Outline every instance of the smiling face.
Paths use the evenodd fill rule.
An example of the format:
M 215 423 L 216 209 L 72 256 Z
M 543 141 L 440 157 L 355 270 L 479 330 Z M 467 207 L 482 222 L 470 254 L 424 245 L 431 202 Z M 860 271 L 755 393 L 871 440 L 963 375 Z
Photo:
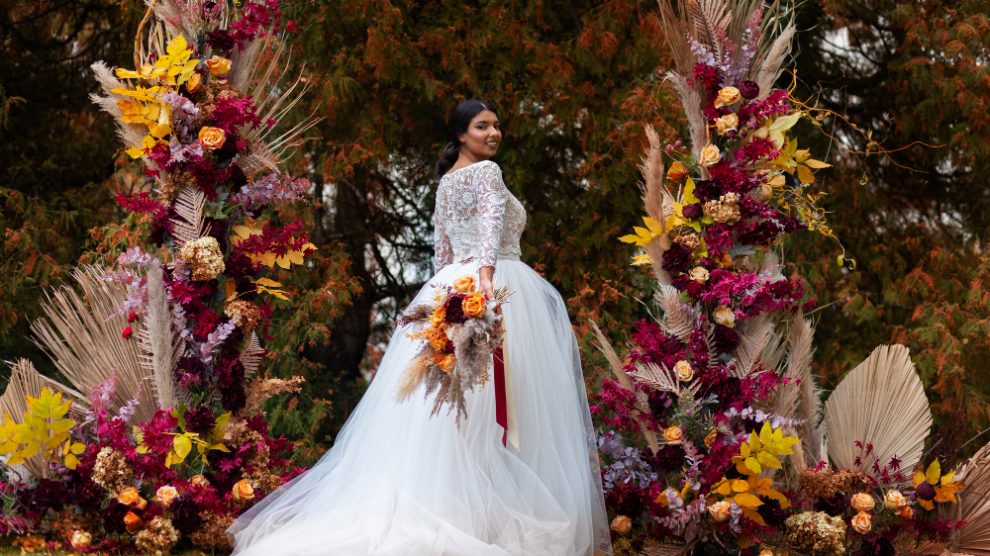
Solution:
M 458 137 L 461 143 L 460 154 L 471 162 L 475 162 L 489 159 L 495 155 L 502 136 L 499 120 L 495 113 L 489 110 L 483 110 L 472 119 L 466 131 Z

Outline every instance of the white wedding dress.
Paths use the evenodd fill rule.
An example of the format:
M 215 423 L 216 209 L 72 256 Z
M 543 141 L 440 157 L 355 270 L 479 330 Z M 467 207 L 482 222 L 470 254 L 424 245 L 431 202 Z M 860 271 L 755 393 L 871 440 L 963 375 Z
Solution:
M 432 401 L 419 392 L 404 402 L 395 402 L 396 388 L 408 362 L 419 352 L 420 343 L 407 337 L 405 325 L 396 329 L 372 383 L 341 430 L 335 443 L 314 466 L 251 507 L 227 530 L 235 537 L 235 556 L 302 555 L 531 556 L 612 554 L 595 441 L 577 346 L 560 293 L 519 259 L 519 238 L 525 226 L 526 212 L 505 186 L 498 165 L 485 160 L 446 174 L 439 183 L 435 215 L 437 272 L 411 302 L 431 301 L 437 284 L 447 284 L 464 275 L 478 275 L 479 266 L 495 264 L 495 288 L 505 286 L 513 293 L 503 311 L 506 333 L 504 351 L 511 382 L 512 409 L 518 428 L 518 446 L 502 444 L 503 428 L 496 423 L 493 379 L 466 395 L 467 416 L 457 428 L 453 413 L 441 412 L 431 418 Z

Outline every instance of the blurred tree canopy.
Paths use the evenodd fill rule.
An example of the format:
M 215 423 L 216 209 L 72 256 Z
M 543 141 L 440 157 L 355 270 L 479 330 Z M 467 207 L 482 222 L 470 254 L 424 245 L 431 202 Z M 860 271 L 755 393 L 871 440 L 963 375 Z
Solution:
M 317 265 L 293 278 L 294 301 L 268 332 L 269 372 L 306 374 L 304 394 L 270 410 L 276 430 L 306 438 L 314 456 L 337 431 L 365 385 L 361 372 L 373 370 L 395 313 L 428 277 L 432 245 L 433 165 L 447 140 L 443 120 L 457 101 L 476 96 L 496 103 L 506 134 L 499 157 L 509 187 L 527 207 L 530 222 L 523 238 L 524 258 L 562 291 L 582 336 L 591 317 L 619 341 L 643 309 L 634 297 L 647 278 L 627 263 L 632 252 L 615 239 L 639 220 L 638 170 L 643 123 L 653 123 L 668 141 L 685 128 L 676 99 L 658 78 L 668 62 L 655 2 L 643 0 L 557 1 L 343 0 L 338 2 L 286 1 L 283 13 L 296 24 L 287 76 L 304 68 L 311 88 L 295 110 L 299 119 L 312 111 L 323 118 L 294 162 L 293 174 L 307 174 L 316 185 L 316 202 L 306 211 L 320 249 Z M 948 453 L 990 422 L 989 386 L 979 366 L 988 347 L 987 283 L 990 269 L 982 244 L 990 227 L 990 194 L 983 180 L 988 171 L 988 1 L 815 0 L 798 10 L 797 97 L 813 98 L 848 121 L 829 116 L 820 122 L 833 139 L 806 123 L 799 141 L 836 166 L 819 177 L 834 228 L 859 266 L 854 272 L 837 266 L 835 246 L 807 235 L 788 246 L 787 257 L 820 301 L 817 362 L 827 388 L 881 342 L 906 342 L 932 391 L 939 425 L 966 418 L 966 431 L 940 430 L 941 450 Z M 5 360 L 27 354 L 40 364 L 25 335 L 43 289 L 81 257 L 94 261 L 120 247 L 142 223 L 124 219 L 112 202 L 113 192 L 145 187 L 135 168 L 123 163 L 109 117 L 99 114 L 86 96 L 96 87 L 87 66 L 97 59 L 129 67 L 134 29 L 145 8 L 136 1 L 9 2 L 0 18 L 0 201 L 5 247 L 0 264 L 0 352 Z M 598 355 L 588 346 L 589 375 L 598 371 Z

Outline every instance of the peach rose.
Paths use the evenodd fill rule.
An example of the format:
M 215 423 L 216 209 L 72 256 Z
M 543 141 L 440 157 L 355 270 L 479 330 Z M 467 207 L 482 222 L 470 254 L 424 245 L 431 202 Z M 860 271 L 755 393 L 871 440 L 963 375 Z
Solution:
M 665 441 L 669 444 L 674 445 L 681 444 L 683 440 L 683 432 L 681 428 L 675 424 L 664 429 L 663 433 Z
M 210 59 L 206 60 L 205 64 L 208 68 L 210 73 L 212 76 L 221 77 L 227 75 L 231 68 L 231 60 L 214 54 Z
M 759 556 L 774 556 L 774 552 L 770 549 L 768 548 L 764 548 L 760 551 Z
M 675 161 L 668 170 L 666 176 L 669 181 L 679 182 L 687 175 L 688 171 L 687 167 L 681 161 Z
M 622 535 L 627 534 L 631 530 L 632 524 L 631 518 L 627 516 L 623 515 L 619 515 L 611 521 L 611 529 Z
M 178 491 L 174 486 L 168 485 L 160 487 L 155 493 L 154 500 L 167 509 L 178 496 Z
M 858 512 L 869 512 L 873 510 L 875 506 L 875 500 L 872 495 L 864 492 L 860 492 L 853 495 L 850 501 L 850 505 Z
M 719 108 L 732 105 L 736 103 L 741 99 L 741 95 L 739 89 L 735 87 L 729 86 L 721 89 L 718 93 L 714 103 L 715 108 Z
M 196 486 L 209 486 L 210 484 L 209 480 L 205 476 L 201 474 L 197 474 L 190 478 L 190 484 Z
M 434 327 L 438 327 L 443 324 L 446 318 L 446 305 L 438 305 L 434 310 L 429 319 L 430 325 Z
M 209 150 L 213 150 L 221 148 L 224 145 L 226 138 L 224 130 L 220 128 L 208 126 L 205 126 L 200 129 L 198 136 L 199 141 L 203 148 Z
M 91 534 L 85 531 L 79 530 L 74 530 L 70 539 L 70 543 L 73 549 L 78 550 L 82 550 L 90 546 L 92 539 Z
M 126 529 L 130 533 L 134 533 L 141 529 L 143 524 L 143 520 L 136 514 L 128 510 L 123 519 Z
M 705 167 L 709 167 L 720 161 L 721 155 L 719 148 L 712 144 L 708 144 L 701 150 L 699 163 Z
M 118 493 L 117 500 L 119 503 L 142 510 L 146 507 L 147 501 L 141 497 L 136 488 L 132 486 L 127 486 Z
M 685 382 L 690 381 L 694 376 L 694 371 L 689 362 L 685 360 L 680 360 L 675 364 L 673 369 L 678 380 Z
M 887 508 L 896 512 L 907 506 L 907 500 L 901 492 L 897 490 L 889 490 L 884 497 L 884 506 Z
M 703 267 L 699 266 L 691 269 L 689 273 L 689 278 L 693 281 L 700 283 L 705 283 L 709 278 L 709 271 Z
M 871 514 L 861 511 L 852 518 L 851 523 L 853 529 L 860 534 L 866 534 L 872 529 L 872 519 Z
M 242 479 L 232 486 L 232 496 L 234 500 L 238 502 L 249 501 L 255 498 L 255 494 L 254 489 L 251 483 L 246 479 Z
M 467 293 L 473 290 L 475 285 L 475 277 L 468 275 L 467 276 L 463 276 L 455 280 L 452 284 L 452 286 L 456 292 Z
M 723 522 L 727 520 L 731 517 L 731 505 L 726 499 L 715 503 L 707 508 L 710 515 L 715 522 Z
M 202 85 L 202 78 L 201 74 L 197 73 L 193 73 L 184 85 L 188 93 L 192 93 L 196 92 Z
M 484 312 L 486 305 L 485 295 L 480 292 L 476 292 L 466 296 L 462 302 L 462 310 L 465 316 L 471 318 L 476 318 L 481 316 Z
M 738 116 L 734 113 L 730 113 L 719 118 L 715 121 L 717 133 L 720 135 L 724 135 L 730 131 L 735 131 L 738 127 L 739 121 Z
M 735 326 L 735 315 L 731 308 L 721 305 L 714 310 L 713 319 L 717 324 L 731 328 Z

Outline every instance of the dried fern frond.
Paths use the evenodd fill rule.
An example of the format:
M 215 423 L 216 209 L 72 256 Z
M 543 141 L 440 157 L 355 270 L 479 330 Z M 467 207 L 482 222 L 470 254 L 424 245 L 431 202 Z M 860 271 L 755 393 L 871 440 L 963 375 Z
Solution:
M 854 470 L 873 475 L 872 458 L 863 458 L 858 466 L 855 460 L 861 453 L 854 442 L 873 443 L 873 452 L 880 466 L 884 466 L 895 456 L 901 460 L 901 469 L 911 470 L 919 463 L 932 423 L 932 417 L 923 385 L 909 356 L 909 349 L 901 345 L 882 346 L 876 348 L 868 358 L 849 373 L 835 389 L 826 403 L 823 423 L 827 440 L 828 454 L 837 469 Z
M 246 382 L 257 375 L 261 362 L 266 351 L 261 345 L 256 332 L 252 331 L 249 336 L 247 346 L 240 352 L 239 359 L 245 370 L 244 374 Z
M 636 396 L 636 406 L 633 412 L 633 418 L 637 422 L 651 452 L 655 454 L 661 447 L 656 433 L 647 426 L 642 415 L 649 415 L 649 410 L 645 395 L 641 392 L 637 391 L 631 379 L 625 371 L 621 361 L 611 344 L 602 332 L 596 322 L 590 321 L 596 340 L 597 346 L 607 360 L 614 375 L 621 386 Z
M 952 553 L 966 553 L 975 556 L 990 556 L 990 442 L 979 450 L 957 471 L 956 478 L 966 485 L 958 495 L 959 504 L 939 506 L 940 517 L 966 521 L 965 525 L 959 530 L 953 532 L 948 543 L 948 547 Z
M 695 328 L 700 320 L 700 312 L 695 308 L 682 302 L 680 298 L 680 292 L 671 285 L 661 285 L 653 296 L 663 312 L 662 325 L 665 331 L 675 336 L 683 342 L 688 343 Z
M 743 325 L 738 328 L 739 336 L 739 342 L 734 353 L 735 366 L 734 375 L 738 377 L 747 376 L 755 367 L 757 362 L 761 360 L 761 356 L 774 337 L 776 328 L 774 323 L 770 318 L 768 314 L 764 313 L 752 319 L 745 321 Z
M 732 18 L 732 13 L 729 9 L 728 3 L 724 0 L 687 0 L 687 11 L 693 25 L 693 36 L 699 43 L 708 47 L 719 61 L 724 57 L 725 49 L 724 41 L 727 35 L 728 27 Z
M 174 204 L 176 216 L 171 219 L 173 227 L 173 237 L 175 238 L 176 248 L 180 249 L 185 243 L 194 241 L 208 234 L 209 228 L 205 221 L 205 207 L 207 199 L 205 193 L 198 188 L 186 186 L 179 191 Z
M 0 421 L 8 414 L 14 422 L 22 422 L 28 410 L 27 396 L 37 397 L 45 387 L 61 393 L 72 402 L 69 415 L 77 417 L 84 412 L 89 403 L 85 396 L 77 391 L 40 374 L 29 360 L 21 358 L 16 362 L 7 361 L 11 374 L 4 393 L 0 397 Z M 39 454 L 26 460 L 20 465 L 14 467 L 18 472 L 37 478 L 48 478 L 51 473 L 50 467 Z
M 789 24 L 773 42 L 765 57 L 756 60 L 750 71 L 750 79 L 759 84 L 760 94 L 759 98 L 764 98 L 769 92 L 773 84 L 779 76 L 783 68 L 784 63 L 791 51 L 791 43 L 796 32 L 795 24 Z
M 153 378 L 154 387 L 159 409 L 175 407 L 177 401 L 177 389 L 174 379 L 173 370 L 182 354 L 184 342 L 173 324 L 170 307 L 164 287 L 162 268 L 154 264 L 147 274 L 148 311 L 138 336 L 143 352 L 140 357 L 139 362 L 145 373 Z
M 50 357 L 56 367 L 78 392 L 88 392 L 111 377 L 115 372 L 118 376 L 118 385 L 110 404 L 113 409 L 118 409 L 136 396 L 139 401 L 135 417 L 139 420 L 149 419 L 158 406 L 147 380 L 148 376 L 140 363 L 142 352 L 140 342 L 122 337 L 122 331 L 128 324 L 125 316 L 117 312 L 127 296 L 126 286 L 103 279 L 107 273 L 101 266 L 87 266 L 74 269 L 71 275 L 82 291 L 82 296 L 66 284 L 46 294 L 47 300 L 42 305 L 44 317 L 31 322 L 32 341 Z
M 660 543 L 658 544 L 651 544 L 644 546 L 638 556 L 686 556 L 691 553 L 694 546 L 693 544 L 685 544 Z

